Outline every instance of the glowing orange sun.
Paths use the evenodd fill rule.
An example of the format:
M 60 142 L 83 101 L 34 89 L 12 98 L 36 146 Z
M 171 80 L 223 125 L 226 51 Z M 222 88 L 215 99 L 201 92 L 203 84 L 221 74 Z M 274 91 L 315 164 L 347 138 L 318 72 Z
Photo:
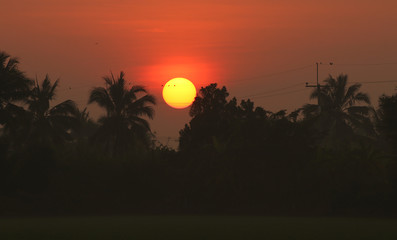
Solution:
M 196 96 L 196 89 L 193 83 L 187 79 L 185 78 L 174 78 L 170 80 L 164 85 L 164 87 L 162 93 L 164 99 L 166 103 L 170 106 L 174 108 L 181 109 L 185 108 L 191 105 L 193 102 Z

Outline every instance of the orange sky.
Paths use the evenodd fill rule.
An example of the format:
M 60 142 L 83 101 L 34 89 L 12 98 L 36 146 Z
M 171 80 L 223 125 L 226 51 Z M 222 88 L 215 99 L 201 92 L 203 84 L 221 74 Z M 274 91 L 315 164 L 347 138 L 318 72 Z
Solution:
M 348 65 L 372 63 L 397 63 L 397 1 L 393 0 L 298 1 L 254 0 L 202 1 L 162 0 L 128 1 L 124 0 L 18 0 L 9 1 L 0 0 L 2 15 L 0 22 L 0 49 L 20 58 L 22 68 L 29 76 L 43 78 L 47 72 L 53 79 L 60 78 L 62 83 L 58 93 L 58 102 L 69 98 L 76 101 L 82 109 L 86 104 L 90 88 L 104 84 L 101 77 L 112 71 L 116 73 L 122 70 L 126 72 L 126 78 L 134 83 L 145 85 L 159 100 L 152 126 L 163 143 L 167 142 L 167 137 L 178 138 L 178 131 L 189 121 L 188 110 L 174 110 L 165 105 L 161 97 L 161 85 L 173 77 L 187 77 L 199 87 L 215 82 L 226 85 L 231 95 L 240 98 L 251 95 L 256 104 L 273 111 L 283 109 L 293 110 L 307 102 L 310 89 L 304 88 L 303 82 L 315 82 L 315 61 L 334 62 L 334 66 L 320 65 L 320 80 L 330 74 L 348 73 L 351 81 L 382 81 L 397 80 L 396 64 L 384 65 Z M 362 90 L 369 92 L 374 104 L 381 93 L 392 94 L 397 83 L 365 85 Z M 96 106 L 89 106 L 92 116 L 97 117 L 101 113 Z M 291 69 L 301 69 L 295 71 L 280 73 Z M 287 88 L 277 93 L 273 90 Z

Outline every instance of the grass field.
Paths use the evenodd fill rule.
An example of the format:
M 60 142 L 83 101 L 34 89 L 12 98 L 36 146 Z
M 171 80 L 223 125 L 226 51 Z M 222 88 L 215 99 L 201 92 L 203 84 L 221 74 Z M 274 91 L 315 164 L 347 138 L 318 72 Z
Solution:
M 329 239 L 337 240 L 344 239 L 397 239 L 397 220 L 385 219 L 326 218 L 296 218 L 274 217 L 251 217 L 201 216 L 134 216 L 130 217 L 74 217 L 52 218 L 0 218 L 0 240 L 26 239 L 54 240 L 63 239 L 85 240 L 92 239 L 229 239 L 314 239 L 318 240 Z

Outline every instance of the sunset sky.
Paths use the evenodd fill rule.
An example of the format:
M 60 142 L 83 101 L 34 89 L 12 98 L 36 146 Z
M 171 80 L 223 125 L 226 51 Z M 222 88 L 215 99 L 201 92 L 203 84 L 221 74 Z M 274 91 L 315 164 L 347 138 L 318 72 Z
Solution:
M 90 89 L 96 86 L 103 86 L 102 76 L 124 71 L 130 83 L 144 85 L 158 100 L 155 119 L 151 124 L 160 141 L 176 146 L 168 137 L 177 138 L 179 130 L 190 120 L 188 113 L 189 108 L 182 110 L 173 109 L 165 104 L 161 96 L 162 84 L 175 77 L 184 77 L 189 79 L 199 88 L 213 82 L 226 86 L 231 95 L 241 99 L 249 97 L 259 106 L 272 111 L 284 109 L 291 111 L 308 102 L 311 89 L 303 87 L 305 82 L 316 83 L 315 62 L 324 62 L 319 68 L 320 81 L 330 74 L 347 73 L 352 82 L 396 81 L 389 83 L 364 83 L 362 90 L 369 93 L 373 104 L 377 106 L 377 99 L 382 93 L 393 94 L 397 86 L 397 0 L 338 0 L 334 1 L 294 0 L 224 0 L 220 1 L 198 0 L 129 0 L 0 0 L 1 17 L 0 22 L 0 49 L 21 60 L 21 68 L 28 76 L 42 80 L 47 73 L 54 80 L 60 78 L 57 102 L 72 98 L 82 108 L 86 107 Z M 96 118 L 103 113 L 93 104 L 88 107 L 92 117 Z

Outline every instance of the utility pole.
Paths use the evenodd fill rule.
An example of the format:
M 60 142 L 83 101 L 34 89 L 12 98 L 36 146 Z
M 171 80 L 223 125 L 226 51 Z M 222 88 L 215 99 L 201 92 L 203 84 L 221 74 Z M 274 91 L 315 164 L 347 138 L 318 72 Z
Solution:
M 321 103 L 321 95 L 320 93 L 321 87 L 325 87 L 325 85 L 320 85 L 319 82 L 319 64 L 322 64 L 322 62 L 316 62 L 316 85 L 309 85 L 308 81 L 307 83 L 306 81 L 306 87 L 315 87 L 317 88 L 318 96 L 318 105 L 321 106 L 320 101 Z M 333 65 L 333 62 L 330 62 L 329 65 Z

